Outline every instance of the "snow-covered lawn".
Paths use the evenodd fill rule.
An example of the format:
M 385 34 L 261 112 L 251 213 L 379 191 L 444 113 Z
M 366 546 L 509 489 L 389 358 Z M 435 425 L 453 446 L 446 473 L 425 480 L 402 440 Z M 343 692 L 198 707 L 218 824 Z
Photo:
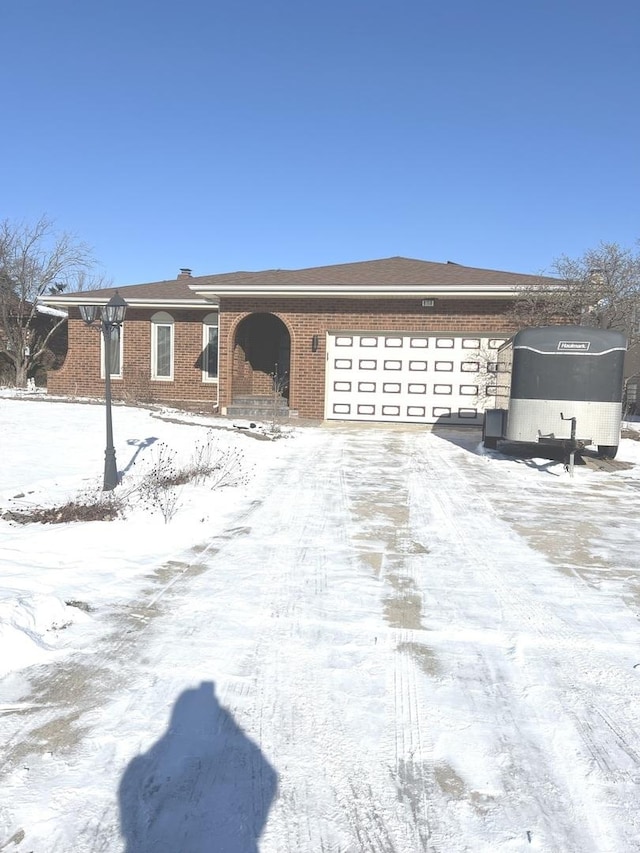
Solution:
M 212 419 L 166 410 L 160 413 L 132 407 L 115 407 L 113 416 L 118 469 L 124 472 L 122 487 L 112 494 L 133 491 L 125 518 L 108 523 L 96 522 L 67 525 L 2 525 L 0 592 L 0 675 L 26 665 L 56 658 L 56 650 L 65 650 L 76 641 L 72 625 L 91 623 L 81 608 L 65 606 L 66 601 L 80 602 L 95 610 L 134 598 L 148 573 L 173 555 L 179 555 L 217 529 L 223 529 L 238 507 L 245 506 L 254 483 L 281 454 L 274 442 L 265 453 L 264 442 L 246 436 L 225 420 L 223 428 L 211 429 Z M 45 398 L 20 401 L 7 392 L 0 399 L 0 434 L 2 438 L 2 460 L 0 468 L 0 511 L 26 512 L 37 507 L 61 506 L 69 500 L 91 502 L 102 495 L 106 416 L 102 405 L 50 402 Z M 208 443 L 223 462 L 231 455 L 230 478 L 237 474 L 240 488 L 182 487 L 175 490 L 176 508 L 169 524 L 165 523 L 162 507 L 155 507 L 134 493 L 144 475 L 175 453 L 177 464 L 188 464 L 197 448 Z
M 639 849 L 640 717 L 640 594 L 637 577 L 640 442 L 624 439 L 614 472 L 578 465 L 572 478 L 560 463 L 482 451 L 476 431 L 433 432 L 413 427 L 339 425 L 295 428 L 275 442 L 222 420 L 119 406 L 113 411 L 117 459 L 124 478 L 117 492 L 130 495 L 124 519 L 42 526 L 0 521 L 0 850 L 40 853 L 63 851 L 329 853 L 437 851 L 569 851 L 613 853 Z M 103 406 L 0 397 L 0 511 L 55 505 L 100 491 L 104 444 Z M 139 499 L 136 487 L 168 447 L 184 465 L 205 442 L 238 473 L 225 488 L 206 483 L 180 487 L 171 520 Z

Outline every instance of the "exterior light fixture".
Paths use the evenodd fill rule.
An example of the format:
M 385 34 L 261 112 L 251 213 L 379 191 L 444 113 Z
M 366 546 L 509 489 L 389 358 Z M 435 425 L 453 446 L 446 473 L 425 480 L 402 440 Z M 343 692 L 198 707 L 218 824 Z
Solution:
M 79 310 L 82 319 L 87 326 L 95 326 L 97 320 L 104 339 L 105 402 L 106 406 L 106 445 L 103 490 L 112 490 L 118 485 L 118 476 L 113 438 L 111 403 L 111 343 L 113 332 L 121 326 L 125 318 L 127 303 L 117 292 L 105 305 L 90 304 L 80 305 Z
M 99 305 L 82 305 L 78 307 L 83 320 L 87 325 L 91 325 L 97 318 L 99 309 Z
M 116 326 L 120 326 L 123 322 L 126 314 L 127 304 L 117 291 L 102 309 L 102 319 L 104 323 L 112 327 Z
M 311 351 L 315 353 L 316 352 L 318 351 L 319 345 L 319 336 L 316 334 L 312 336 L 311 343 Z

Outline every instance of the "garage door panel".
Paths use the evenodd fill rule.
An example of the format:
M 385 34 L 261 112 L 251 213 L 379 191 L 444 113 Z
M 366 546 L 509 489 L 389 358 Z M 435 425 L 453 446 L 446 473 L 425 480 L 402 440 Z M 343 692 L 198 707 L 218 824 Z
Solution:
M 329 334 L 327 344 L 327 375 L 325 416 L 330 419 L 435 423 L 440 421 L 452 423 L 477 423 L 482 413 L 480 402 L 483 392 L 481 378 L 487 350 L 497 348 L 503 340 L 478 337 L 435 336 L 363 333 L 359 334 Z

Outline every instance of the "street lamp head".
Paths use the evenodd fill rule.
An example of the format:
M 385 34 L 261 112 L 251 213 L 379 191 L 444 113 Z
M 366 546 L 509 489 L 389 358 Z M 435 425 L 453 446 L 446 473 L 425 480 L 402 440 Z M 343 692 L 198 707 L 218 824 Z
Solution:
M 127 306 L 127 302 L 116 292 L 102 309 L 102 318 L 105 323 L 109 325 L 121 325 L 125 317 Z
M 96 319 L 98 315 L 99 305 L 79 305 L 79 311 L 82 319 L 87 325 L 91 325 Z

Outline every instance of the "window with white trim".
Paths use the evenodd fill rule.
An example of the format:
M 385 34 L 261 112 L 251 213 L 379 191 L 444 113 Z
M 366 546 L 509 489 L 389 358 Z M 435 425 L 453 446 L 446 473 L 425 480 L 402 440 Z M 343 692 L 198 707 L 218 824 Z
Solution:
M 123 332 L 122 327 L 115 327 L 111 328 L 110 337 L 110 377 L 118 379 L 122 378 L 122 370 Z M 103 380 L 105 377 L 105 347 L 104 334 L 100 333 L 100 338 L 101 343 L 100 352 L 100 375 Z
M 203 382 L 217 382 L 218 378 L 218 313 L 212 313 L 205 316 L 203 320 L 203 355 L 202 360 Z
M 165 312 L 158 312 L 151 316 L 151 378 L 155 380 L 168 381 L 173 381 L 174 355 L 174 321 L 172 316 Z

